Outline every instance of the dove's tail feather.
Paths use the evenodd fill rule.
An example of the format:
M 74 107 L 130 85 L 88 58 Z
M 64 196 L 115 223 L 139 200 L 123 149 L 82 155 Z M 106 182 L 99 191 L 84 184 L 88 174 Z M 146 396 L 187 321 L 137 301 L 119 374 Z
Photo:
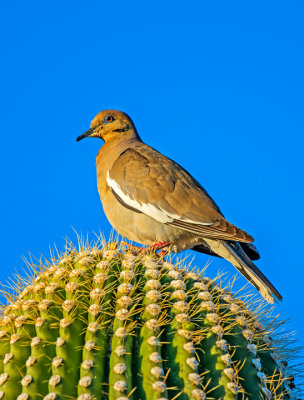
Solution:
M 256 247 L 253 243 L 247 243 L 239 242 L 239 244 L 243 250 L 250 259 L 251 260 L 256 260 L 260 259 L 260 255 Z M 192 250 L 209 255 L 217 257 L 222 257 L 214 252 L 213 252 L 207 244 L 206 244 L 201 243 L 191 248 L 193 249 Z M 238 242 L 229 241 L 229 244 L 233 245 Z
M 221 257 L 226 259 L 250 282 L 269 303 L 273 303 L 275 299 L 282 300 L 282 296 L 266 277 L 259 269 L 250 259 L 243 250 L 240 245 L 236 242 L 230 243 L 223 240 L 217 240 L 204 238 L 205 241 L 210 248 L 211 251 L 215 253 Z

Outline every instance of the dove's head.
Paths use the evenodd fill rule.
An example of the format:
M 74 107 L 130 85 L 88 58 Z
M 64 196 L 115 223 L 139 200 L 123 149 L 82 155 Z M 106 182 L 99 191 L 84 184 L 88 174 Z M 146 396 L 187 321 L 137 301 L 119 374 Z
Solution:
M 105 110 L 98 113 L 91 122 L 90 129 L 85 132 L 76 139 L 77 142 L 87 137 L 95 137 L 103 139 L 106 142 L 113 140 L 122 140 L 135 138 L 139 139 L 136 129 L 133 122 L 129 116 L 123 112 L 115 110 Z

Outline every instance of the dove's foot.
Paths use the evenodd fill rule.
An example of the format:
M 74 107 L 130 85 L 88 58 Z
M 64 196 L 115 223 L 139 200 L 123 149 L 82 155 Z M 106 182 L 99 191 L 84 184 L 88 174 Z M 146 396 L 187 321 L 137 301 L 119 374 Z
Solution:
M 161 257 L 162 258 L 169 253 L 169 250 L 163 250 L 161 249 L 163 249 L 170 246 L 172 244 L 169 242 L 158 242 L 150 246 L 146 247 L 142 247 L 133 245 L 123 241 L 122 244 L 126 245 L 134 254 L 139 255 L 143 255 L 147 254 L 154 255 L 157 257 Z M 157 252 L 158 250 L 162 250 L 158 253 Z

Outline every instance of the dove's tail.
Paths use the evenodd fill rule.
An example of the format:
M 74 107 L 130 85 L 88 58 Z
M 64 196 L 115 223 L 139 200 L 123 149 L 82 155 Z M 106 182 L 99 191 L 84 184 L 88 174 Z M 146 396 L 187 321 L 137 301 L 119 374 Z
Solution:
M 257 267 L 246 254 L 243 250 L 239 243 L 235 242 L 230 243 L 223 240 L 219 240 L 204 238 L 204 240 L 210 248 L 211 251 L 215 253 L 221 257 L 226 259 L 250 282 L 269 303 L 273 303 L 275 299 L 282 300 L 282 296 L 261 271 Z

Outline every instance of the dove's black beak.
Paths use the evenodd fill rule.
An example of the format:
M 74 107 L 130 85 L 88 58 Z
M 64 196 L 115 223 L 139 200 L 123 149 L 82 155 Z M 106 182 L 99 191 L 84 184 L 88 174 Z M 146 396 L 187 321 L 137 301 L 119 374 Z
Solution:
M 76 142 L 77 142 L 87 137 L 88 137 L 94 133 L 94 128 L 93 130 L 92 128 L 88 130 L 84 132 L 84 133 L 77 137 Z

